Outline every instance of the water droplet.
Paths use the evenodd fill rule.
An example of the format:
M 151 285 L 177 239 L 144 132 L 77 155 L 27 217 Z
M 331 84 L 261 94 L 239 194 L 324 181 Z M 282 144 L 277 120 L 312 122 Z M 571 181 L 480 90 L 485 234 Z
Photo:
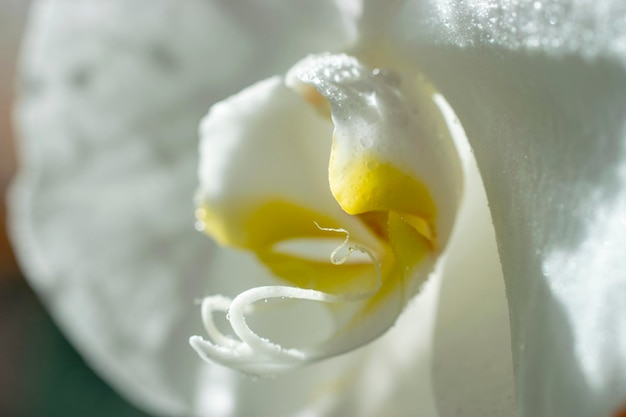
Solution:
M 206 225 L 203 221 L 197 220 L 194 224 L 194 226 L 195 230 L 201 232 L 205 230 L 206 229 Z
M 533 9 L 540 10 L 542 7 L 542 3 L 538 1 L 535 1 L 533 7 L 535 8 Z

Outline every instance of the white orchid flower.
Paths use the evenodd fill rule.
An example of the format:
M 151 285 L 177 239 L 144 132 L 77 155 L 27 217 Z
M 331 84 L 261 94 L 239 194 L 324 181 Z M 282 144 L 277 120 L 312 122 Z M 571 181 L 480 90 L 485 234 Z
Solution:
M 623 415 L 626 402 L 626 191 L 625 121 L 626 8 L 618 2 L 501 1 L 374 1 L 258 2 L 253 1 L 39 1 L 33 10 L 22 59 L 22 93 L 17 113 L 22 138 L 21 169 L 11 194 L 13 239 L 25 272 L 65 332 L 93 367 L 129 400 L 159 415 L 230 416 L 234 415 L 609 416 Z M 193 230 L 193 197 L 197 184 L 197 125 L 208 108 L 219 100 L 202 124 L 198 225 L 226 248 Z M 498 242 L 497 250 L 481 182 L 456 117 L 461 121 L 480 167 Z M 224 336 L 214 324 L 214 310 L 227 310 L 237 337 Z M 281 374 L 274 379 L 254 380 L 216 362 L 253 374 Z M 248 309 L 256 300 L 276 297 L 266 308 Z M 208 361 L 202 362 L 186 341 L 193 335 L 192 344 Z M 282 297 L 319 301 L 281 302 Z M 455 142 L 461 161 L 450 151 Z

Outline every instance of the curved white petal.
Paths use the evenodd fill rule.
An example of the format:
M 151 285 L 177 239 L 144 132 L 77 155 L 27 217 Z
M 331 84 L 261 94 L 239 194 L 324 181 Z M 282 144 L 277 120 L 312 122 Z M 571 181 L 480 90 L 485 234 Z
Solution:
M 405 267 L 390 254 L 386 241 L 357 217 L 345 213 L 331 194 L 327 176 L 333 126 L 330 119 L 318 113 L 314 107 L 285 85 L 281 78 L 275 77 L 256 84 L 237 95 L 214 106 L 202 123 L 201 161 L 199 171 L 198 208 L 199 226 L 221 244 L 253 251 L 262 263 L 283 280 L 269 286 L 258 283 L 233 299 L 211 296 L 203 302 L 203 318 L 209 338 L 193 337 L 190 342 L 203 358 L 258 375 L 274 374 L 357 348 L 377 337 L 392 325 L 404 304 L 403 286 L 399 280 Z M 327 304 L 336 324 L 325 339 L 291 348 L 255 332 L 246 322 L 247 309 L 259 302 L 283 298 Z M 318 244 L 330 241 L 330 247 L 296 253 L 286 257 L 283 251 L 293 245 L 295 240 Z M 226 337 L 214 326 L 215 312 L 227 313 L 237 338 Z M 420 283 L 428 272 L 430 256 L 425 256 L 423 268 L 420 264 Z M 363 260 L 352 262 L 356 255 L 351 252 L 363 252 Z M 281 326 L 285 318 L 276 317 L 274 327 Z M 402 273 L 395 272 L 401 265 Z
M 204 296 L 212 283 L 206 279 L 219 256 L 208 240 L 193 230 L 193 191 L 195 187 L 197 124 L 209 105 L 259 78 L 280 71 L 307 52 L 341 47 L 351 40 L 350 17 L 340 16 L 333 2 L 316 2 L 315 7 L 286 2 L 261 7 L 254 2 L 159 1 L 51 1 L 36 2 L 27 32 L 21 66 L 21 94 L 16 116 L 22 138 L 20 172 L 11 196 L 12 237 L 25 272 L 66 333 L 95 369 L 126 397 L 156 413 L 170 415 L 193 413 L 208 389 L 228 380 L 238 386 L 238 376 L 217 374 L 198 366 L 198 359 L 186 343 L 187 335 L 201 330 L 194 299 Z M 297 28 L 299 37 L 289 37 L 288 48 L 274 47 Z
M 421 65 L 437 84 L 460 117 L 478 160 L 494 220 L 511 313 L 512 342 L 520 414 L 526 416 L 612 416 L 626 404 L 626 327 L 623 320 L 626 295 L 626 267 L 624 253 L 626 182 L 625 119 L 626 93 L 624 6 L 622 2 L 496 1 L 463 3 L 416 1 L 405 3 L 389 28 L 396 47 Z
M 439 415 L 437 409 L 445 415 L 457 412 L 459 406 L 471 406 L 472 413 L 496 416 L 513 413 L 512 373 L 508 334 L 508 324 L 503 283 L 496 281 L 496 289 L 490 287 L 500 274 L 484 274 L 499 267 L 485 196 L 475 163 L 470 163 L 469 149 L 463 149 L 463 158 L 468 164 L 467 196 L 461 209 L 461 217 L 448 252 L 443 284 L 437 275 L 407 308 L 391 331 L 359 352 L 335 361 L 341 367 L 334 381 L 351 381 L 341 385 L 341 393 L 314 403 L 312 407 L 322 414 L 372 416 Z M 309 158 L 302 158 L 300 148 L 310 149 L 311 123 L 317 120 L 321 135 L 328 129 L 323 119 L 283 85 L 280 79 L 274 78 L 262 82 L 215 106 L 203 124 L 200 199 L 214 199 L 212 207 L 231 198 L 254 207 L 254 200 L 277 194 L 307 201 L 302 194 L 302 178 L 315 173 L 314 153 L 304 152 Z M 215 277 L 238 279 L 247 278 L 251 285 L 263 285 L 268 280 L 261 270 L 254 278 L 240 276 L 237 267 L 241 264 L 235 258 L 232 263 L 223 264 L 223 271 L 213 271 Z M 489 338 L 489 332 L 506 332 L 506 341 L 487 347 L 474 343 L 465 326 L 472 323 L 470 330 Z M 434 358 L 437 370 L 434 383 L 447 388 L 456 383 L 455 389 L 440 390 L 437 404 L 431 393 L 431 362 Z M 445 111 L 446 120 L 465 147 L 462 130 L 450 112 Z M 294 163 L 298 167 L 289 181 L 277 176 Z M 231 301 L 216 297 L 209 300 L 220 309 L 230 308 Z M 242 364 L 209 353 L 207 357 L 241 368 Z M 490 253 L 484 254 L 483 247 L 467 240 L 467 233 L 485 244 Z M 481 384 L 474 384 L 475 373 L 467 372 L 467 367 L 481 371 Z M 478 309 L 471 302 L 483 301 L 484 296 L 492 298 Z M 358 367 L 353 369 L 344 362 L 350 357 Z M 236 346 L 238 342 L 226 339 L 225 347 Z M 434 351 L 432 341 L 435 321 L 437 325 Z M 459 344 L 463 344 L 463 357 L 457 357 Z M 496 407 L 493 402 L 494 394 L 502 399 Z M 202 353 L 204 347 L 195 340 L 196 348 Z M 208 334 L 219 344 L 213 329 Z M 460 309 L 464 316 L 461 322 L 457 316 Z M 308 182 L 320 181 L 310 175 Z M 243 369 L 256 370 L 243 363 Z M 240 123 L 232 123 L 231 118 L 238 118 Z M 437 315 L 446 318 L 434 320 Z M 275 381 L 284 381 L 282 375 Z M 322 369 L 318 366 L 306 370 Z
M 273 202 L 287 203 L 319 214 L 318 222 L 324 227 L 323 219 L 341 219 L 340 224 L 358 230 L 359 224 L 343 212 L 330 193 L 326 176 L 333 128 L 331 121 L 320 116 L 315 109 L 284 84 L 281 77 L 274 77 L 249 87 L 237 95 L 214 105 L 200 127 L 201 141 L 200 147 L 199 186 L 196 196 L 200 207 L 210 206 L 209 213 L 199 214 L 207 224 L 199 227 L 211 227 L 209 216 L 216 216 L 221 223 L 212 234 L 219 241 L 246 246 L 255 245 L 257 239 L 272 239 L 274 234 L 283 239 L 298 234 L 295 230 L 278 231 L 279 227 L 294 228 L 296 224 L 285 224 L 289 218 L 270 218 L 279 214 L 266 213 L 266 217 L 257 219 L 268 224 L 269 230 L 254 230 L 248 223 L 256 211 Z M 311 235 L 320 231 L 310 220 Z M 361 232 L 360 236 L 369 244 L 374 242 Z
M 442 263 L 442 280 L 439 290 L 432 350 L 433 390 L 440 415 L 456 415 L 492 417 L 517 415 L 513 379 L 508 305 L 495 236 L 483 183 L 463 129 L 447 103 L 440 97 L 438 101 L 450 125 L 465 166 L 465 189 L 464 198 L 450 243 Z
M 305 58 L 290 70 L 287 80 L 297 88 L 298 84 L 305 83 L 315 87 L 330 103 L 335 127 L 333 145 L 329 169 L 330 185 L 334 196 L 347 212 L 370 210 L 383 209 L 376 198 L 390 200 L 400 190 L 387 182 L 377 185 L 385 190 L 379 197 L 371 184 L 375 179 L 367 176 L 368 172 L 376 172 L 376 162 L 389 163 L 409 176 L 422 182 L 434 201 L 436 213 L 435 230 L 440 248 L 444 247 L 453 225 L 462 191 L 462 175 L 458 157 L 447 127 L 433 98 L 437 91 L 413 68 L 395 69 L 396 62 L 390 61 L 387 67 L 371 69 L 355 58 L 345 55 L 319 55 Z M 425 218 L 431 214 L 425 209 L 420 207 Z M 358 185 L 352 183 L 353 171 L 359 171 L 354 180 Z M 420 202 L 420 196 L 415 193 L 411 198 Z M 366 168 L 359 167 L 364 159 Z
M 417 415 L 421 417 L 459 415 L 500 417 L 516 415 L 506 296 L 485 194 L 475 161 L 471 154 L 462 129 L 448 106 L 438 97 L 437 102 L 443 107 L 447 122 L 451 125 L 465 168 L 465 192 L 457 221 L 446 252 L 436 272 L 418 295 L 411 301 L 390 331 L 364 349 L 366 356 L 359 366 L 359 370 L 353 386 L 341 394 L 346 403 L 337 405 L 337 415 L 379 416 L 401 417 Z M 353 403 L 347 399 L 361 398 Z

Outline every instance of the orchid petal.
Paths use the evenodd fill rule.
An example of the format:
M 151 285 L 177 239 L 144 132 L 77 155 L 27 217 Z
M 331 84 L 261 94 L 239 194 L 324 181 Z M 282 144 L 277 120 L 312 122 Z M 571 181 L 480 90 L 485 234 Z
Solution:
M 265 266 L 290 285 L 255 286 L 231 300 L 220 296 L 209 297 L 203 303 L 204 319 L 209 338 L 194 337 L 189 341 L 202 357 L 251 373 L 262 375 L 278 373 L 359 347 L 386 331 L 394 322 L 405 303 L 417 290 L 429 272 L 434 258 L 429 252 L 438 252 L 445 244 L 461 187 L 454 183 L 457 159 L 453 149 L 446 149 L 446 131 L 431 123 L 428 131 L 415 122 L 415 105 L 421 114 L 432 114 L 434 103 L 430 89 L 400 80 L 369 76 L 370 71 L 349 57 L 324 55 L 310 58 L 295 66 L 291 73 L 295 77 L 313 70 L 315 80 L 333 79 L 347 71 L 354 79 L 342 81 L 354 87 L 360 85 L 370 92 L 373 100 L 370 111 L 381 115 L 379 119 L 350 124 L 350 112 L 364 92 L 351 90 L 338 83 L 333 84 L 332 113 L 334 124 L 334 141 L 330 142 L 333 125 L 328 117 L 318 111 L 321 102 L 305 88 L 303 98 L 287 87 L 279 77 L 261 82 L 214 106 L 202 123 L 200 182 L 198 193 L 198 226 L 222 245 L 252 251 Z M 259 301 L 281 298 L 315 301 L 330 304 L 337 326 L 327 341 L 299 348 L 289 348 L 258 335 L 245 323 L 246 310 Z M 318 243 L 339 233 L 345 235 L 344 242 L 335 243 L 336 250 L 326 252 L 326 264 L 310 257 L 316 252 L 286 256 L 278 247 L 298 239 Z M 215 328 L 213 311 L 226 311 L 237 339 L 229 339 Z M 344 263 L 353 251 L 363 252 L 366 262 Z M 421 177 L 433 188 L 436 204 L 431 203 L 429 190 L 418 184 Z M 333 189 L 334 185 L 350 177 L 355 164 L 357 171 L 354 181 Z M 452 167 L 434 174 L 428 169 L 442 165 Z M 350 138 L 360 138 L 372 143 L 352 145 Z M 330 189 L 325 175 L 330 153 Z M 414 137 L 429 137 L 417 147 Z M 404 118 L 405 124 L 396 125 L 398 118 Z M 386 139 L 395 138 L 395 147 Z M 354 113 L 357 121 L 362 113 Z
M 612 416 L 626 404 L 626 328 L 623 323 L 626 289 L 624 248 L 626 185 L 624 149 L 626 96 L 624 7 L 622 2 L 494 1 L 465 3 L 407 1 L 387 27 L 391 43 L 405 56 L 414 59 L 441 89 L 461 120 L 478 159 L 493 217 L 511 311 L 512 346 L 520 414 L 531 416 Z
M 404 74 L 391 68 L 370 69 L 355 58 L 345 55 L 321 55 L 309 57 L 294 66 L 287 76 L 287 81 L 296 88 L 303 83 L 313 86 L 328 100 L 335 129 L 329 169 L 330 186 L 335 198 L 346 212 L 352 214 L 392 210 L 421 217 L 433 223 L 432 227 L 440 246 L 444 247 L 453 224 L 462 190 L 460 163 L 447 127 L 433 98 L 436 92 L 428 82 L 414 73 Z M 385 169 L 387 163 L 416 181 L 409 186 Z M 400 193 L 400 188 L 411 194 L 410 200 Z
M 517 416 L 513 378 L 513 370 L 510 343 L 509 313 L 495 236 L 483 183 L 463 129 L 449 105 L 440 97 L 438 101 L 453 132 L 465 169 L 465 193 L 448 249 L 442 262 L 442 278 L 439 290 L 432 350 L 433 392 L 440 415 L 453 415 L 459 413 L 468 416 Z M 480 384 L 474 383 L 480 374 Z
M 423 416 L 443 416 L 459 414 L 470 416 L 517 416 L 513 378 L 508 309 L 495 238 L 483 185 L 475 161 L 460 123 L 443 98 L 439 95 L 436 100 L 451 130 L 464 167 L 464 195 L 450 241 L 435 273 L 421 292 L 407 307 L 392 330 L 382 338 L 368 346 L 368 358 L 363 364 L 358 388 L 362 396 L 368 398 L 363 407 L 388 416 L 418 415 Z
M 195 300 L 209 291 L 204 280 L 221 256 L 208 241 L 193 230 L 191 201 L 195 184 L 197 124 L 208 105 L 259 78 L 280 71 L 307 52 L 341 47 L 351 42 L 350 16 L 341 16 L 332 2 L 317 2 L 314 8 L 299 8 L 291 2 L 281 2 L 283 15 L 264 10 L 262 16 L 247 2 L 108 1 L 38 1 L 32 11 L 22 58 L 22 93 L 16 116 L 22 136 L 20 172 L 10 197 L 13 240 L 24 271 L 72 342 L 102 376 L 135 403 L 157 413 L 172 415 L 194 413 L 206 388 L 230 380 L 239 383 L 235 376 L 219 378 L 214 368 L 201 367 L 186 343 L 187 335 L 200 331 Z M 289 51 L 275 48 L 276 42 L 297 27 L 300 38 L 291 38 Z

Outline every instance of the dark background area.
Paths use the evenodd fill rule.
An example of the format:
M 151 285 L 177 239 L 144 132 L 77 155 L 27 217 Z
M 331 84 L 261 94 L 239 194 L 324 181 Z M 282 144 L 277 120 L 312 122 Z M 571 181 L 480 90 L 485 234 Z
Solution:
M 0 194 L 1 198 L 0 205 L 0 417 L 72 417 L 76 416 L 105 417 L 143 417 L 148 416 L 127 403 L 91 371 L 62 335 L 25 281 L 13 256 L 7 236 L 5 193 L 16 168 L 15 139 L 11 124 L 11 105 L 14 95 L 13 82 L 20 41 L 30 0 L 0 0 Z

